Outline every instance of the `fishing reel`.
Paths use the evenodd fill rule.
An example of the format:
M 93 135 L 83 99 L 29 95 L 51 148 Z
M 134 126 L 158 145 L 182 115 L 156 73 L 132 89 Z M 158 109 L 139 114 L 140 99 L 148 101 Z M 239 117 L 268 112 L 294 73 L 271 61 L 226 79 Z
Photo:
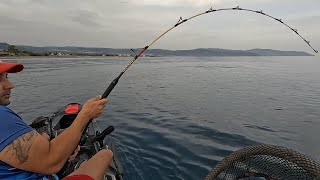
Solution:
M 91 139 L 92 142 L 98 142 L 100 146 L 100 148 L 103 148 L 104 146 L 104 139 L 105 139 L 107 135 L 111 134 L 114 130 L 115 128 L 112 126 L 107 127 L 105 130 L 101 131 L 103 132 L 97 131 L 96 132 L 96 136 Z
M 105 130 L 101 131 L 103 132 L 97 131 L 96 131 L 94 136 L 90 137 L 85 133 L 83 133 L 79 142 L 80 147 L 81 146 L 84 145 L 88 140 L 91 143 L 98 142 L 100 146 L 100 148 L 104 148 L 104 139 L 105 139 L 107 135 L 111 134 L 114 130 L 115 128 L 112 126 L 107 127 Z

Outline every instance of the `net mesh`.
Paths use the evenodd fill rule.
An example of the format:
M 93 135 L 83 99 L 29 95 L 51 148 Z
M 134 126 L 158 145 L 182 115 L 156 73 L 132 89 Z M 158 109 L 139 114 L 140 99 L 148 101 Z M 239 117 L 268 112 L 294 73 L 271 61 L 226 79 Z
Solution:
M 283 179 L 291 180 L 298 179 L 309 180 L 320 179 L 320 165 L 314 161 L 310 159 L 304 155 L 293 150 L 278 146 L 268 145 L 260 145 L 250 146 L 239 150 L 226 157 L 220 162 L 219 162 L 215 168 L 211 170 L 205 180 L 212 180 L 214 179 L 219 180 L 244 179 L 248 179 L 285 180 Z

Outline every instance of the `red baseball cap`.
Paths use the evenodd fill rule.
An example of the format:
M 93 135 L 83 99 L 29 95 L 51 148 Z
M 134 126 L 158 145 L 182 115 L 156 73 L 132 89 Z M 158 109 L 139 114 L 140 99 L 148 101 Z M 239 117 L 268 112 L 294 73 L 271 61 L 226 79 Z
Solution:
M 8 72 L 9 73 L 16 73 L 22 71 L 24 67 L 22 64 L 13 63 L 5 62 L 0 61 L 0 73 Z

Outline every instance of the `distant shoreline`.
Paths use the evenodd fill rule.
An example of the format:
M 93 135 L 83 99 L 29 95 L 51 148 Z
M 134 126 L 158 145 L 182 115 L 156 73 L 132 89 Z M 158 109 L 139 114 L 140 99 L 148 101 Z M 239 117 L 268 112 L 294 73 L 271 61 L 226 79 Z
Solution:
M 85 47 L 67 46 L 63 47 L 55 46 L 50 46 L 40 47 L 21 45 L 10 45 L 6 43 L 0 43 L 0 49 L 5 50 L 10 48 L 9 52 L 14 53 L 19 56 L 16 52 L 24 53 L 24 55 L 37 56 L 51 56 L 55 57 L 66 56 L 67 58 L 72 57 L 87 57 L 92 56 L 96 57 L 103 56 L 109 56 L 113 57 L 118 56 L 123 57 L 133 57 L 139 53 L 142 49 L 116 48 L 101 48 Z M 257 48 L 246 50 L 220 49 L 222 48 L 195 48 L 197 49 L 179 50 L 157 49 L 148 49 L 148 51 L 141 55 L 147 57 L 151 56 L 160 57 L 175 56 L 210 57 L 225 57 L 234 56 L 232 57 L 245 56 L 315 56 L 314 52 L 312 54 L 302 51 L 295 51 L 267 49 Z
M 116 57 L 123 58 L 133 58 L 131 57 L 127 57 L 121 56 L 123 57 L 117 56 L 0 56 L 0 60 L 3 59 L 33 59 L 46 58 L 50 59 L 53 58 L 51 59 L 57 58 L 62 59 L 75 58 L 73 59 L 80 58 L 112 58 Z
M 83 58 L 92 59 L 96 58 L 107 59 L 114 58 L 131 59 L 134 57 L 130 56 L 73 56 L 69 55 L 71 56 L 0 56 L 0 61 L 8 59 L 9 60 L 17 60 L 22 59 L 20 60 L 27 59 L 44 59 L 42 58 L 49 59 L 79 59 Z M 144 58 L 148 58 L 167 57 L 192 57 L 196 58 L 207 57 L 242 57 L 240 58 L 247 57 L 288 57 L 314 57 L 314 55 L 310 56 L 300 56 L 290 55 L 286 56 L 280 55 L 278 56 L 272 55 L 270 56 L 151 56 L 141 57 Z

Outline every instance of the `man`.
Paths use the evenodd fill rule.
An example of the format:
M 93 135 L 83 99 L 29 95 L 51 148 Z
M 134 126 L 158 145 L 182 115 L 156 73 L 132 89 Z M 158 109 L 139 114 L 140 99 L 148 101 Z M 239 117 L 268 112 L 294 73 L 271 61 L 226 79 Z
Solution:
M 8 77 L 9 73 L 16 73 L 23 70 L 23 65 L 14 63 L 0 62 L 0 179 L 22 179 L 26 180 L 37 179 L 45 179 L 58 172 L 64 165 L 78 145 L 81 135 L 84 130 L 87 123 L 92 119 L 99 117 L 107 102 L 106 98 L 101 100 L 101 95 L 89 100 L 84 104 L 82 109 L 71 126 L 58 136 L 50 141 L 46 135 L 40 135 L 23 121 L 19 116 L 6 106 L 10 104 L 11 91 L 15 86 L 9 81 Z M 105 171 L 109 165 L 113 155 L 110 150 L 100 150 L 97 154 L 87 161 L 83 163 L 77 170 L 64 179 L 84 179 L 82 180 L 102 179 Z

